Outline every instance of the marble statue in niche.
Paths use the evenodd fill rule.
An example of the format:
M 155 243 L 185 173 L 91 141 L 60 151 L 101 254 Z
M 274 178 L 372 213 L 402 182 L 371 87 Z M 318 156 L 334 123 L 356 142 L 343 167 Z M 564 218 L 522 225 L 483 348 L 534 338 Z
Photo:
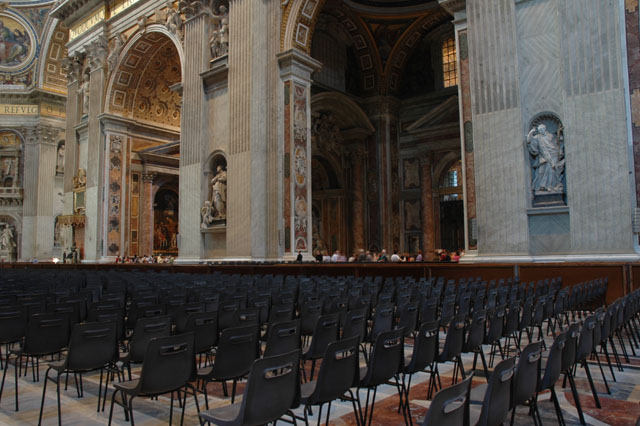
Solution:
M 226 219 L 227 174 L 221 165 L 217 165 L 216 174 L 211 181 L 212 195 L 211 203 L 214 209 L 214 213 L 213 216 L 215 220 L 222 220 Z
M 13 232 L 8 224 L 5 224 L 4 228 L 0 233 L 0 251 L 12 253 L 15 247 L 14 236 Z
M 565 168 L 564 129 L 560 120 L 552 114 L 544 114 L 538 116 L 532 121 L 530 130 L 527 135 L 526 140 L 527 149 L 529 154 L 532 180 L 531 185 L 533 196 L 533 207 L 539 207 L 565 204 Z
M 227 7 L 222 4 L 219 8 L 219 13 L 212 12 L 211 16 L 213 23 L 212 33 L 210 39 L 210 45 L 211 55 L 213 59 L 226 55 L 228 53 L 229 45 L 229 20 Z
M 56 173 L 64 173 L 64 166 L 65 148 L 65 144 L 61 143 L 57 150 L 56 167 Z
M 80 87 L 80 91 L 82 100 L 82 114 L 88 114 L 89 107 L 90 91 L 89 84 L 90 80 L 88 74 L 84 74 L 82 83 Z

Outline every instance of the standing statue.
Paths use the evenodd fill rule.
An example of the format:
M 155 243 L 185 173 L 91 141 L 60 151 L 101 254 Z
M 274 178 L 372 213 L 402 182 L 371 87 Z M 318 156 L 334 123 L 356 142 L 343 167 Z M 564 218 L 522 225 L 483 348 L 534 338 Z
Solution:
M 212 191 L 212 198 L 211 203 L 215 209 L 214 219 L 226 219 L 226 199 L 227 175 L 225 169 L 224 171 L 221 165 L 217 166 L 216 174 L 211 181 Z
M 83 78 L 83 82 L 80 87 L 80 91 L 82 96 L 82 114 L 88 114 L 89 108 L 90 91 L 89 84 L 90 80 L 88 74 L 84 74 Z
M 65 148 L 65 144 L 61 144 L 59 148 L 58 149 L 56 165 L 56 172 L 59 173 L 64 173 L 64 166 Z
M 118 64 L 118 60 L 123 47 L 125 43 L 125 40 L 122 33 L 118 33 L 114 38 L 113 44 L 107 59 L 109 71 L 114 72 Z
M 229 21 L 228 12 L 226 6 L 220 5 L 218 14 L 212 13 L 212 18 L 214 25 L 213 32 L 210 41 L 210 46 L 212 58 L 216 58 L 224 55 L 228 53 L 229 45 Z
M 13 252 L 15 245 L 13 232 L 7 223 L 4 228 L 0 234 L 0 251 Z
M 555 134 L 548 132 L 545 124 L 539 124 L 531 129 L 527 136 L 527 146 L 532 159 L 533 176 L 532 187 L 534 194 L 545 193 L 563 193 L 564 164 L 565 166 L 563 138 L 563 128 L 560 124 Z
M 170 32 L 181 38 L 182 22 L 181 18 L 178 12 L 174 9 L 172 0 L 167 0 L 166 7 L 167 5 L 167 13 L 165 22 L 165 26 L 169 32 Z

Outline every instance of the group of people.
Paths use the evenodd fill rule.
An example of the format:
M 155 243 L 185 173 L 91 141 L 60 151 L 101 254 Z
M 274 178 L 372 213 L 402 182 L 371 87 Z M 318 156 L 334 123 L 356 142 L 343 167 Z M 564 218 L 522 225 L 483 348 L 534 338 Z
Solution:
M 348 258 L 338 249 L 330 256 L 326 250 L 316 251 L 315 260 L 322 263 L 361 262 L 420 262 L 428 260 L 423 255 L 422 251 L 418 250 L 414 256 L 407 253 L 399 254 L 397 249 L 390 256 L 384 248 L 381 252 L 365 251 L 361 248 L 358 252 L 354 253 Z M 437 250 L 435 253 L 441 262 L 459 262 L 460 258 L 464 253 L 460 250 L 449 252 L 446 250 Z M 300 262 L 303 260 L 302 252 L 298 253 L 297 261 Z
M 460 250 L 448 252 L 447 250 L 441 250 L 439 253 L 439 260 L 442 262 L 459 262 L 461 255 L 463 255 L 462 251 Z
M 406 253 L 400 255 L 396 249 L 390 257 L 384 249 L 381 252 L 365 251 L 361 248 L 358 252 L 354 252 L 349 258 L 339 250 L 337 250 L 330 256 L 326 250 L 316 252 L 315 259 L 318 262 L 330 263 L 353 262 L 420 262 L 424 260 L 423 255 L 421 250 L 418 250 L 417 255 L 410 255 Z M 297 261 L 302 261 L 302 254 L 298 253 Z
M 144 263 L 149 264 L 153 263 L 162 264 L 171 264 L 174 262 L 175 258 L 172 256 L 155 255 L 155 256 L 145 254 L 139 257 L 137 255 L 129 256 L 116 256 L 115 263 L 131 264 L 140 263 Z

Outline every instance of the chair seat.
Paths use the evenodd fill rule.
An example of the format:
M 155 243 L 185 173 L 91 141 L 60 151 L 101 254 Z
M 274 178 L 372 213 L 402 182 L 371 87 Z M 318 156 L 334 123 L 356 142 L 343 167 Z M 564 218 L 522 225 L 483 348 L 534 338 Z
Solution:
M 362 382 L 366 376 L 368 369 L 367 365 L 362 367 L 360 367 L 359 372 L 359 378 L 360 382 Z
M 213 423 L 217 425 L 233 425 L 241 423 L 237 420 L 239 415 L 242 403 L 238 401 L 238 403 L 233 404 L 210 410 L 201 412 L 199 415 L 205 421 Z
M 482 404 L 488 387 L 488 383 L 483 383 L 471 389 L 470 394 L 470 404 Z
M 62 361 L 57 361 L 49 363 L 48 364 L 49 367 L 54 370 L 58 372 L 60 372 L 64 370 L 66 364 L 65 360 L 60 360 Z
M 306 404 L 309 398 L 313 393 L 315 389 L 317 384 L 316 380 L 308 382 L 302 384 L 300 388 L 301 395 L 301 404 Z
M 482 410 L 482 405 L 472 404 L 469 407 L 469 414 L 470 420 L 469 425 L 473 426 L 477 424 L 480 418 Z
M 130 393 L 134 392 L 137 387 L 138 387 L 139 379 L 134 379 L 132 380 L 115 383 L 113 384 L 116 389 L 122 391 L 126 393 Z

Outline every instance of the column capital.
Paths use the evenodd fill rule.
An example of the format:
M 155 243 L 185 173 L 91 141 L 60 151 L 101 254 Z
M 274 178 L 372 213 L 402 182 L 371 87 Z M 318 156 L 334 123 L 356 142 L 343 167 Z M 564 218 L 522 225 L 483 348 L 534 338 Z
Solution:
M 311 74 L 318 71 L 322 68 L 322 63 L 303 52 L 297 49 L 291 49 L 277 54 L 278 61 L 280 68 L 280 75 L 283 80 L 288 80 L 296 78 L 303 80 L 311 84 Z
M 156 179 L 157 178 L 157 174 L 153 172 L 144 171 L 142 174 L 142 181 L 145 182 L 153 183 Z
M 62 59 L 62 67 L 67 76 L 68 84 L 71 84 L 80 80 L 81 75 L 83 66 L 83 55 L 79 53 L 76 53 L 71 56 Z
M 57 145 L 57 139 L 61 131 L 61 130 L 51 126 L 38 125 L 33 127 L 23 128 L 22 132 L 25 137 L 25 145 L 35 145 L 39 144 L 52 145 Z
M 108 41 L 103 35 L 99 35 L 96 39 L 91 42 L 86 48 L 86 52 L 89 62 L 91 72 L 96 71 L 96 70 L 105 66 L 109 51 L 108 46 Z

